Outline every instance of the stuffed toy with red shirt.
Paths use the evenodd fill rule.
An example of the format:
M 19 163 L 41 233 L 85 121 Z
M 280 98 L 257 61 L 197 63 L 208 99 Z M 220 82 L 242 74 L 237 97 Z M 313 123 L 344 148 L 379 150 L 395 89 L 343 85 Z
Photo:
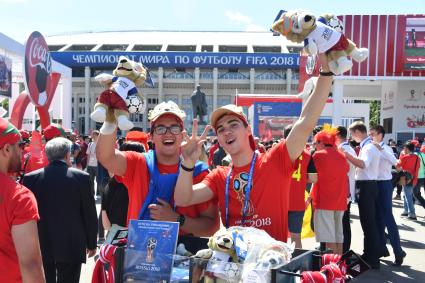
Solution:
M 304 43 L 303 51 L 312 57 L 318 54 L 326 54 L 330 70 L 335 74 L 338 75 L 350 70 L 353 64 L 349 56 L 357 62 L 361 62 L 368 57 L 368 49 L 364 48 L 359 48 L 350 40 L 345 37 L 342 33 L 331 27 L 331 23 L 339 19 L 330 14 L 324 15 L 318 19 L 310 12 L 301 10 L 284 11 L 278 20 L 273 23 L 272 29 L 278 33 L 284 36 L 289 40 L 298 43 Z
M 104 123 L 100 131 L 103 134 L 110 134 L 114 132 L 117 125 L 120 130 L 129 130 L 134 127 L 133 123 L 129 120 L 129 113 L 143 113 L 145 110 L 144 98 L 137 88 L 142 86 L 146 79 L 147 72 L 141 63 L 134 62 L 124 56 L 120 56 L 118 64 L 112 75 L 106 74 L 101 74 L 94 78 L 107 88 L 100 95 L 90 116 L 96 122 Z

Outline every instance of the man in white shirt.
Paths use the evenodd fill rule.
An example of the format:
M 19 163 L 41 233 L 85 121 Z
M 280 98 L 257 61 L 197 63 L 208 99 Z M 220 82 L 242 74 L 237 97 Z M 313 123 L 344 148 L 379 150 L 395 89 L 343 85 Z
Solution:
M 387 145 L 383 141 L 385 133 L 383 126 L 377 125 L 370 128 L 370 135 L 373 141 L 381 153 L 379 162 L 380 170 L 378 174 L 378 197 L 380 201 L 378 203 L 378 225 L 380 240 L 381 251 L 386 249 L 386 239 L 384 231 L 386 226 L 388 232 L 388 236 L 395 255 L 395 260 L 393 264 L 395 266 L 399 266 L 401 265 L 406 254 L 401 248 L 400 241 L 399 231 L 392 212 L 392 198 L 393 190 L 391 169 L 394 164 L 395 166 L 398 160 L 397 160 L 392 149 Z
M 349 184 L 349 194 L 347 202 L 347 209 L 344 213 L 343 218 L 343 233 L 344 237 L 343 248 L 343 253 L 347 252 L 350 248 L 351 244 L 351 235 L 350 218 L 350 214 L 351 202 L 355 202 L 355 167 L 352 163 L 348 162 L 349 164 L 348 180 Z M 338 126 L 337 129 L 336 142 L 336 146 L 337 144 L 339 150 L 346 152 L 353 156 L 357 156 L 353 148 L 352 148 L 347 140 L 347 129 L 342 126 Z
M 360 144 L 360 152 L 358 157 L 352 155 L 346 152 L 346 157 L 351 163 L 357 167 L 355 176 L 356 182 L 356 186 L 359 190 L 358 202 L 361 226 L 364 233 L 364 253 L 362 257 L 374 269 L 380 269 L 380 264 L 379 259 L 380 255 L 379 238 L 377 226 L 377 216 L 378 190 L 377 179 L 378 181 L 379 168 L 380 152 L 368 136 L 366 127 L 362 121 L 356 121 L 350 125 L 349 129 L 352 139 Z
M 87 151 L 87 160 L 88 158 L 87 165 L 87 173 L 88 173 L 90 177 L 90 181 L 91 191 L 93 195 L 95 194 L 94 185 L 94 181 L 98 174 L 97 175 L 97 170 L 98 162 L 96 156 L 96 147 L 97 139 L 99 135 L 99 131 L 96 130 L 92 132 L 92 142 L 89 143 Z M 98 192 L 99 194 L 99 189 Z

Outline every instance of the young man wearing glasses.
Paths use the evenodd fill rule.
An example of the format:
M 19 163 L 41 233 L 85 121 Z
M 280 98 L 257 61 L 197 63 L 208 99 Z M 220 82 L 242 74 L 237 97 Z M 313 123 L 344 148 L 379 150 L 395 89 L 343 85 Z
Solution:
M 218 202 L 220 208 L 222 220 L 226 227 L 239 225 L 244 226 L 252 226 L 264 230 L 277 240 L 287 242 L 288 232 L 288 204 L 290 183 L 293 172 L 295 168 L 294 163 L 304 149 L 307 140 L 317 122 L 325 104 L 331 89 L 332 75 L 328 70 L 326 62 L 322 62 L 322 68 L 326 67 L 318 79 L 316 87 L 303 108 L 300 118 L 295 124 L 287 139 L 280 142 L 267 152 L 263 154 L 255 151 L 255 145 L 251 129 L 241 108 L 234 105 L 229 105 L 216 109 L 211 115 L 211 125 L 216 131 L 219 143 L 232 157 L 232 166 L 226 167 L 219 167 L 211 172 L 200 184 L 192 186 L 192 172 L 181 169 L 174 196 L 177 205 L 186 206 L 214 199 Z M 182 147 L 183 160 L 182 165 L 187 168 L 192 168 L 200 154 L 203 141 L 207 135 L 205 131 L 201 137 L 196 136 L 196 128 L 190 138 L 186 137 Z
M 144 154 L 133 152 L 121 152 L 115 149 L 115 133 L 108 135 L 103 134 L 101 129 L 96 149 L 98 161 L 111 172 L 115 174 L 122 183 L 127 187 L 129 195 L 128 219 L 135 219 L 171 221 L 178 221 L 184 233 L 199 236 L 209 236 L 219 229 L 218 207 L 210 201 L 189 207 L 175 207 L 173 199 L 174 188 L 179 170 L 186 170 L 183 165 L 181 169 L 180 148 L 183 138 L 183 120 L 186 114 L 173 101 L 161 103 L 148 113 L 148 117 L 151 123 L 151 130 L 150 137 L 156 148 Z M 194 183 L 200 182 L 208 173 L 208 166 L 198 161 L 193 169 Z

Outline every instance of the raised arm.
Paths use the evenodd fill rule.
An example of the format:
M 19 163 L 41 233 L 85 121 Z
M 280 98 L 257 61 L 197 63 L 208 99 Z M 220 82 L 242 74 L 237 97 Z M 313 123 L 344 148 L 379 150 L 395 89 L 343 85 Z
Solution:
M 350 163 L 359 168 L 364 169 L 366 165 L 364 161 L 360 158 L 354 156 L 348 152 L 344 152 L 347 159 Z
M 123 153 L 115 149 L 116 135 L 116 130 L 111 135 L 107 135 L 100 133 L 97 141 L 96 148 L 96 155 L 97 159 L 108 171 L 112 172 L 116 175 L 121 176 L 125 173 L 127 165 L 126 159 Z
M 193 186 L 193 171 L 186 169 L 193 169 L 195 164 L 202 152 L 202 146 L 210 127 L 208 124 L 200 138 L 197 135 L 198 123 L 196 119 L 194 119 L 192 130 L 192 136 L 189 138 L 186 132 L 184 132 L 185 141 L 181 144 L 183 160 L 182 164 L 175 188 L 174 195 L 174 199 L 177 206 L 181 206 L 183 207 L 207 201 L 213 197 L 213 192 L 209 187 L 202 183 Z
M 308 138 L 316 124 L 325 105 L 330 92 L 333 78 L 332 76 L 324 76 L 320 75 L 313 93 L 309 97 L 303 108 L 299 118 L 295 123 L 293 128 L 288 137 L 286 143 L 287 149 L 291 160 L 294 161 L 298 158 L 304 148 Z M 330 72 L 326 61 L 322 60 L 322 55 L 320 59 L 322 63 L 322 72 Z
M 25 223 L 17 225 L 12 225 L 11 231 L 13 242 L 15 247 L 19 262 L 23 283 L 38 283 L 45 282 L 43 268 L 42 260 L 39 243 L 39 239 L 37 229 L 37 224 L 35 220 L 32 220 Z

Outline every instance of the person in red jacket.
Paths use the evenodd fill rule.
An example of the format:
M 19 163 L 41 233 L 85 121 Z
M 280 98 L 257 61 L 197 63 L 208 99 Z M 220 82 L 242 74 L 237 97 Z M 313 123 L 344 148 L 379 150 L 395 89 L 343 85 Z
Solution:
M 40 144 L 41 148 L 37 149 L 32 148 L 28 154 L 25 158 L 24 173 L 26 174 L 35 170 L 46 167 L 49 163 L 45 153 L 44 146 Z M 66 136 L 64 128 L 61 125 L 52 123 L 46 127 L 43 131 L 43 136 L 46 142 L 56 137 L 60 137 L 60 136 L 64 137 Z M 30 152 L 35 150 L 41 151 L 37 154 L 33 154 Z M 31 142 L 30 144 L 30 148 L 35 145 Z
M 335 144 L 336 138 L 336 128 L 324 127 L 324 129 L 315 136 L 314 141 L 317 151 L 312 155 L 317 172 L 317 181 L 311 193 L 315 209 L 314 218 L 314 224 L 316 237 L 316 241 L 326 243 L 326 247 L 332 250 L 336 254 L 342 254 L 343 244 L 343 231 L 342 220 L 345 210 L 347 210 L 348 180 L 347 175 L 349 168 L 346 158 L 343 153 L 339 152 Z
M 397 164 L 397 168 L 404 170 L 410 173 L 413 177 L 412 181 L 404 185 L 403 184 L 404 200 L 404 211 L 400 216 L 406 216 L 412 220 L 418 220 L 415 213 L 415 209 L 413 201 L 413 188 L 417 183 L 418 173 L 420 166 L 420 161 L 418 155 L 414 154 L 415 144 L 411 141 L 407 141 L 403 148 L 404 155 L 400 157 L 399 163 Z
M 214 139 L 211 146 L 209 150 L 208 159 L 208 164 L 209 168 L 214 168 L 213 160 L 214 156 L 214 152 L 219 148 L 218 140 L 216 139 Z

